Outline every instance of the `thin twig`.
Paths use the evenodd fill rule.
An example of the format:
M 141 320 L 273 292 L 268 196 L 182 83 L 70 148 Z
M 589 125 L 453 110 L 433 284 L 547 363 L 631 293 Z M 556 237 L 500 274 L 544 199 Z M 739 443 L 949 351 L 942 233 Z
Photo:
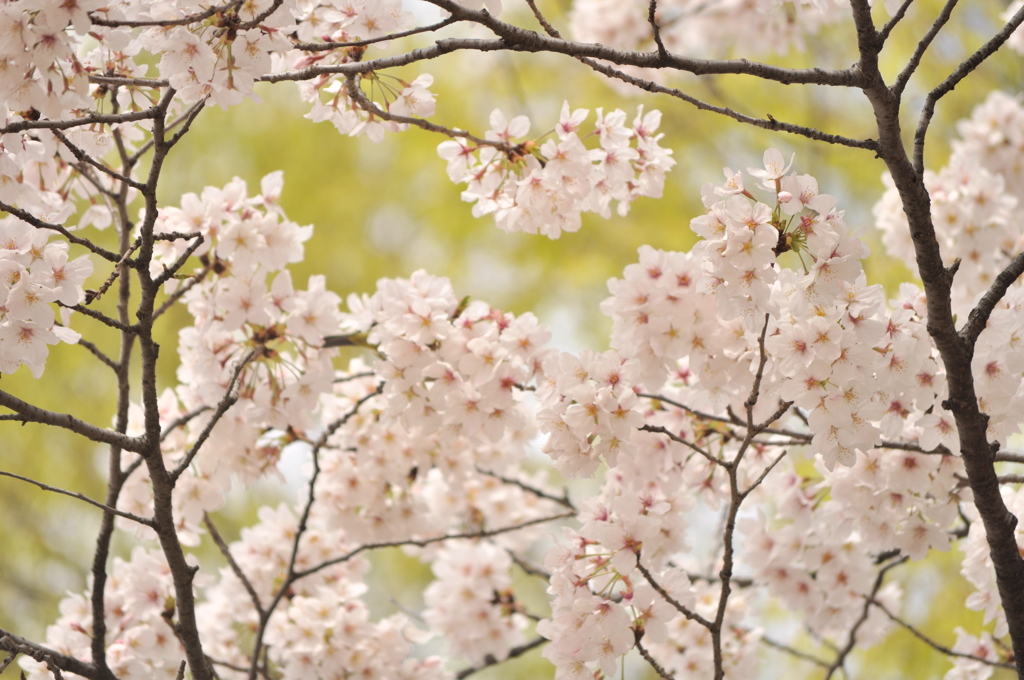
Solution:
M 759 641 L 768 646 L 797 658 L 807 661 L 823 668 L 829 668 L 830 664 L 826 661 L 806 652 L 801 651 L 790 646 L 762 635 Z
M 172 434 L 174 430 L 185 425 L 200 414 L 213 408 L 207 405 L 202 405 L 180 416 L 165 424 L 161 433 L 160 441 L 163 442 Z
M 219 402 L 213 414 L 189 450 L 178 465 L 169 474 L 172 481 L 176 481 L 189 466 L 224 414 L 238 399 L 237 387 L 240 375 L 247 365 L 257 355 L 257 349 L 252 349 L 238 361 L 233 371 L 224 395 Z
M 550 641 L 543 637 L 538 636 L 532 640 L 517 646 L 510 649 L 506 657 L 500 660 L 491 655 L 487 655 L 484 663 L 473 667 L 464 669 L 456 675 L 457 680 L 462 680 L 486 668 L 497 665 L 509 659 L 518 657 Z
M 653 39 L 657 47 L 658 54 L 663 58 L 668 56 L 668 51 L 665 46 L 660 31 L 660 27 L 657 18 L 657 0 L 650 0 L 648 11 L 648 23 L 652 26 Z
M 26 402 L 0 389 L 0 405 L 15 412 L 18 416 L 4 419 L 45 424 L 70 430 L 95 442 L 109 444 L 127 451 L 138 453 L 142 451 L 145 444 L 144 438 L 132 437 L 122 433 L 95 426 L 68 414 L 46 410 Z
M 996 35 L 964 61 L 941 83 L 927 95 L 920 117 L 914 140 L 913 167 L 918 176 L 922 176 L 924 169 L 924 147 L 926 135 L 938 100 L 953 90 L 963 79 L 977 68 L 980 64 L 997 51 L 1024 21 L 1024 6 L 1022 6 Z
M 321 563 L 302 571 L 295 572 L 295 580 L 308 576 L 325 568 L 346 562 L 363 552 L 376 549 L 411 546 L 418 547 L 424 547 L 440 542 L 461 539 L 477 539 L 486 538 L 524 529 L 536 525 L 575 517 L 577 513 L 573 510 L 555 515 L 536 518 L 513 525 L 496 529 L 449 534 L 425 539 L 411 539 L 374 543 L 364 544 L 338 557 L 327 560 Z
M 959 0 L 947 0 L 943 8 L 928 30 L 918 43 L 912 55 L 904 68 L 898 75 L 891 88 L 893 93 L 900 97 L 911 77 L 917 68 L 924 54 L 940 30 L 948 21 L 954 8 Z M 899 20 L 894 17 L 888 24 L 893 24 Z M 911 1 L 906 0 L 905 5 Z
M 639 430 L 667 435 L 671 440 L 684 445 L 699 454 L 712 463 L 726 467 L 732 465 L 729 462 L 716 457 L 701 448 L 677 435 L 666 428 L 662 426 L 645 425 L 639 428 Z
M 82 246 L 109 261 L 115 263 L 120 262 L 120 255 L 103 248 L 86 239 L 76 236 L 63 226 L 46 222 L 23 210 L 0 200 L 0 210 L 15 216 L 34 227 L 58 232 L 73 244 Z
M 71 497 L 85 502 L 98 508 L 112 513 L 129 520 L 148 526 L 153 526 L 153 520 L 149 518 L 144 518 L 131 513 L 122 511 L 108 506 L 81 493 L 69 491 L 61 488 L 52 486 L 24 476 L 0 470 L 0 476 L 8 477 L 32 484 L 43 490 L 52 492 Z
M 1005 295 L 1010 286 L 1024 273 L 1024 251 L 1015 257 L 997 276 L 988 289 L 969 314 L 968 321 L 959 333 L 963 340 L 973 346 L 978 337 L 985 328 L 992 312 L 997 304 Z
M 80 338 L 75 344 L 84 348 L 87 350 L 103 363 L 116 372 L 120 370 L 119 365 L 111 358 L 103 352 L 93 343 L 82 338 Z
M 566 493 L 561 497 L 555 496 L 542 490 L 516 479 L 505 477 L 494 472 L 482 469 L 478 465 L 475 470 L 482 475 L 489 476 L 504 483 L 516 486 L 529 493 L 541 498 L 549 500 L 559 504 L 571 510 L 577 510 Z
M 898 10 L 878 33 L 877 37 L 879 45 L 884 45 L 895 26 L 902 20 L 910 6 L 915 0 L 905 0 Z
M 435 31 L 457 22 L 457 18 L 450 17 L 433 24 L 364 40 L 341 42 L 307 43 L 297 42 L 293 43 L 292 48 L 302 51 L 327 51 L 342 48 L 361 47 L 402 38 L 422 33 Z
M 869 602 L 878 608 L 894 622 L 904 628 L 920 640 L 940 653 L 950 656 L 970 659 L 994 667 L 1014 669 L 1016 665 L 995 661 L 967 653 L 957 652 L 948 647 L 941 645 L 924 634 L 915 627 L 894 614 L 882 603 L 872 597 Z
M 213 6 L 201 12 L 176 19 L 134 21 L 124 20 L 112 20 L 103 18 L 94 13 L 90 13 L 89 17 L 92 23 L 100 26 L 111 27 L 130 27 L 134 28 L 186 26 L 206 20 L 218 14 L 226 13 L 242 5 L 244 0 L 234 0 L 219 6 Z
M 548 35 L 556 39 L 561 39 L 562 37 L 559 31 L 553 27 L 547 19 L 543 15 L 537 6 L 535 0 L 527 0 L 527 3 L 533 13 L 535 18 Z
M 55 128 L 50 132 L 59 139 L 71 152 L 75 157 L 79 161 L 95 168 L 113 178 L 130 186 L 140 191 L 145 185 L 115 171 L 103 164 L 95 160 L 67 138 L 60 130 Z
M 350 99 L 360 108 L 373 116 L 392 122 L 416 126 L 428 131 L 445 135 L 450 137 L 467 139 L 480 146 L 490 146 L 507 153 L 515 152 L 515 146 L 505 142 L 480 138 L 467 132 L 431 123 L 423 119 L 393 114 L 384 110 L 368 99 L 356 81 L 355 76 L 346 77 L 346 90 Z
M 782 131 L 823 142 L 879 152 L 878 141 L 873 139 L 860 140 L 823 132 L 814 128 L 779 121 L 769 114 L 766 118 L 758 118 L 742 114 L 730 108 L 714 105 L 687 94 L 678 89 L 664 86 L 631 75 L 597 60 L 589 58 L 579 58 L 579 60 L 594 70 L 605 75 L 622 81 L 648 92 L 668 95 L 689 103 L 698 109 L 719 114 L 745 124 L 772 131 Z
M 264 610 L 260 602 L 259 597 L 250 581 L 231 554 L 229 547 L 221 536 L 214 523 L 207 513 L 204 512 L 203 522 L 215 544 L 225 558 L 232 571 L 242 584 L 248 593 L 257 612 L 261 619 L 264 615 Z
M 636 634 L 635 646 L 641 655 L 662 680 L 674 680 L 674 676 L 667 671 L 659 664 L 642 644 L 641 640 L 643 633 L 638 630 Z
M 698 613 L 690 609 L 671 596 L 654 578 L 650 571 L 643 565 L 638 554 L 637 559 L 637 568 L 652 587 L 668 603 L 672 606 L 686 618 L 699 624 L 710 630 L 713 626 L 713 623 Z
M 882 585 L 886 573 L 891 569 L 908 561 L 909 556 L 904 556 L 881 568 L 873 585 L 870 595 L 866 597 L 863 609 L 860 615 L 849 631 L 846 645 L 839 650 L 836 658 L 829 666 L 824 680 L 829 680 L 839 668 L 843 667 L 846 659 L 854 648 L 858 631 L 867 619 L 870 612 L 870 607 Z
M 105 293 L 118 277 L 124 265 L 129 262 L 129 258 L 141 244 L 141 239 L 137 238 L 125 251 L 119 260 L 115 263 L 109 276 L 100 287 L 95 291 L 87 291 L 84 301 L 85 305 L 89 305 L 104 295 Z

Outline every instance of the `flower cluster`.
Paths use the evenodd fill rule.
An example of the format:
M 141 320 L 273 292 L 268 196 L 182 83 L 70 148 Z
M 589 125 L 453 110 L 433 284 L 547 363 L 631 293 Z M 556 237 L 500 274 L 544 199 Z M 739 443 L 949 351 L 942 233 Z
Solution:
M 81 335 L 67 327 L 68 316 L 63 314 L 63 323 L 57 321 L 54 305 L 75 306 L 85 299 L 84 280 L 93 272 L 93 265 L 86 255 L 69 261 L 69 248 L 66 241 L 49 242 L 49 232 L 32 226 L 11 215 L 0 220 L 0 373 L 11 374 L 24 364 L 36 378 L 42 376 L 49 346 L 59 342 L 76 343 Z
M 522 631 L 526 626 L 527 620 L 513 594 L 510 572 L 512 562 L 508 552 L 490 543 L 450 542 L 439 551 L 432 565 L 437 579 L 424 591 L 424 601 L 427 606 L 424 617 L 428 624 L 447 641 L 450 653 L 468 659 L 473 666 L 482 663 L 489 657 L 499 660 L 506 658 L 511 648 L 523 641 Z
M 703 56 L 722 52 L 724 47 L 738 47 L 746 56 L 769 52 L 784 53 L 789 49 L 802 47 L 804 34 L 814 34 L 823 26 L 848 18 L 848 10 L 843 4 L 829 0 L 799 0 L 792 2 L 773 0 L 769 2 L 701 2 L 697 0 L 663 0 L 657 4 L 656 19 L 663 44 L 672 53 Z M 645 50 L 654 47 L 654 33 L 649 21 L 650 3 L 640 0 L 575 0 L 571 14 L 571 31 L 574 39 L 583 42 L 592 42 L 627 50 Z M 663 77 L 657 72 L 643 71 L 644 77 Z
M 285 265 L 303 258 L 303 243 L 313 231 L 289 221 L 277 204 L 282 184 L 280 172 L 264 177 L 259 196 L 249 197 L 246 184 L 237 178 L 222 189 L 207 187 L 200 196 L 185 194 L 180 208 L 163 208 L 156 221 L 158 238 L 151 267 L 154 278 L 191 251 L 202 265 L 185 284 L 171 277 L 165 286 L 172 292 L 185 285 L 182 297 L 195 322 L 180 332 L 178 386 L 161 395 L 161 421 L 165 427 L 190 412 L 197 414 L 163 442 L 162 451 L 171 468 L 187 460 L 191 463 L 176 485 L 174 498 L 182 541 L 197 542 L 203 512 L 219 508 L 235 474 L 247 484 L 272 471 L 286 439 L 280 434 L 290 428 L 302 432 L 314 427 L 319 395 L 333 391 L 330 357 L 334 351 L 322 349 L 324 336 L 340 325 L 339 296 L 326 290 L 323 277 L 311 277 L 308 290 L 296 290 Z M 129 480 L 119 502 L 137 514 L 150 515 L 151 493 L 148 475 L 139 473 Z M 206 428 L 227 394 L 237 397 L 210 432 Z M 140 435 L 141 422 L 132 432 Z
M 138 546 L 133 551 L 129 562 L 116 557 L 104 589 L 104 621 L 106 628 L 106 659 L 111 671 L 119 678 L 154 678 L 169 680 L 175 677 L 184 652 L 173 629 L 176 614 L 174 589 L 170 571 L 161 553 Z M 47 629 L 47 645 L 61 654 L 86 661 L 92 660 L 93 621 L 90 589 L 83 594 L 69 594 L 60 604 L 61 617 Z M 31 680 L 42 680 L 53 677 L 44 663 L 24 657 L 20 664 Z
M 675 165 L 671 152 L 658 144 L 663 135 L 656 134 L 661 116 L 657 110 L 644 114 L 640 107 L 631 129 L 626 126 L 627 115 L 619 109 L 607 114 L 598 109 L 594 132 L 581 136 L 580 131 L 590 111 L 583 109 L 571 110 L 566 101 L 554 131 L 556 137 L 540 142 L 548 133 L 529 140 L 530 120 L 524 115 L 509 120 L 497 109 L 490 117 L 491 128 L 482 142 L 459 138 L 444 142 L 438 148 L 439 155 L 448 162 L 448 174 L 452 181 L 469 185 L 462 195 L 464 201 L 474 203 L 473 216 L 494 214 L 498 226 L 505 231 L 521 231 L 556 238 L 563 232 L 573 232 L 580 229 L 582 212 L 593 212 L 608 217 L 612 200 L 618 202 L 617 211 L 621 216 L 626 214 L 632 201 L 641 196 L 660 197 L 663 189 L 665 173 Z M 596 136 L 597 147 L 588 149 L 583 140 Z
M 302 534 L 293 568 L 313 572 L 292 584 L 287 603 L 276 610 L 266 626 L 269 655 L 288 678 L 332 677 L 342 671 L 357 672 L 368 677 L 381 676 L 438 680 L 449 677 L 435 657 L 419 661 L 409 655 L 413 646 L 431 637 L 410 624 L 402 614 L 372 622 L 367 605 L 360 599 L 367 589 L 363 577 L 369 566 L 365 559 L 357 556 L 335 564 L 324 564 L 350 548 L 342 532 L 313 527 Z M 233 570 L 222 568 L 217 582 L 206 588 L 206 600 L 200 607 L 198 621 L 212 657 L 244 668 L 251 653 L 251 635 L 261 624 L 252 597 Z M 298 520 L 291 510 L 283 505 L 276 509 L 261 508 L 258 524 L 242 531 L 241 539 L 229 547 L 235 561 L 263 606 L 270 602 L 289 570 L 289 562 L 298 531 Z M 226 677 L 245 677 L 227 668 L 217 670 Z

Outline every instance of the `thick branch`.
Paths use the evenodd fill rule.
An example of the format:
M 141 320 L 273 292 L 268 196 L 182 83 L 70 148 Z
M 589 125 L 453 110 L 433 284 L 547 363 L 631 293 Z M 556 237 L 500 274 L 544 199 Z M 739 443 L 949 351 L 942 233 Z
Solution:
M 46 410 L 28 403 L 0 389 L 0 405 L 18 413 L 18 421 L 39 423 L 63 428 L 74 432 L 93 441 L 112 445 L 128 451 L 139 452 L 143 449 L 146 443 L 144 438 L 138 437 L 132 437 L 110 430 L 98 427 L 67 414 Z
M 48 658 L 62 670 L 74 673 L 93 680 L 98 680 L 99 676 L 94 665 L 62 654 L 45 646 L 39 645 L 0 628 L 0 649 L 5 651 L 23 654 L 43 663 Z

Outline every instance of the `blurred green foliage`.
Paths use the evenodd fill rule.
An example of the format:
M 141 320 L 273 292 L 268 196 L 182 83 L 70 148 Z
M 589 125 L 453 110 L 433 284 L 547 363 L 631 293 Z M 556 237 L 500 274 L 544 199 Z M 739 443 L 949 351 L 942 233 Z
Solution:
M 485 53 L 457 55 L 395 72 L 410 81 L 420 72 L 434 73 L 438 123 L 483 133 L 491 109 L 532 116 L 534 135 L 553 127 L 563 100 L 575 107 L 624 108 L 631 119 L 637 105 L 663 110 L 664 146 L 674 149 L 678 165 L 669 175 L 663 200 L 642 199 L 627 217 L 585 218 L 582 230 L 555 240 L 498 231 L 490 218 L 474 219 L 436 156 L 437 136 L 415 129 L 377 143 L 340 136 L 332 126 L 303 120 L 306 109 L 290 83 L 258 89 L 264 103 L 248 102 L 229 111 L 207 109 L 169 159 L 160 198 L 164 205 L 177 205 L 182 194 L 241 177 L 255 190 L 263 174 L 284 169 L 285 187 L 281 202 L 292 220 L 317 226 L 304 261 L 292 269 L 297 286 L 318 272 L 338 294 L 372 291 L 377 277 L 407 276 L 420 267 L 452 278 L 458 295 L 468 294 L 516 312 L 531 310 L 555 329 L 555 342 L 564 348 L 606 348 L 610 322 L 598 313 L 607 278 L 619 275 L 643 243 L 667 250 L 687 249 L 695 240 L 688 221 L 702 212 L 699 189 L 704 182 L 721 182 L 720 166 L 755 167 L 769 145 L 798 154 L 794 170 L 815 174 L 822 190 L 837 196 L 851 223 L 871 228 L 871 206 L 880 193 L 882 164 L 869 153 L 764 132 L 663 97 L 641 96 L 609 87 L 583 65 L 563 57 Z M 64 592 L 84 589 L 99 515 L 95 508 L 0 477 L 0 626 L 38 640 Z M 874 122 L 867 101 L 857 94 L 821 88 L 771 86 L 745 77 L 683 78 L 673 83 L 695 96 L 759 117 L 768 116 L 854 137 L 871 137 Z M 7 423 L 3 429 L 0 468 L 103 499 L 106 452 L 57 428 Z M 3 389 L 45 407 L 66 411 L 99 425 L 110 424 L 115 397 L 113 374 L 80 347 L 55 346 L 42 380 L 33 381 L 26 371 L 3 378 Z M 952 644 L 951 621 L 977 631 L 981 617 L 962 606 L 969 589 L 958 575 L 958 550 L 895 573 L 906 585 L 914 623 L 943 644 Z M 940 36 L 905 95 L 908 139 L 924 94 L 999 27 L 996 9 L 963 8 Z M 947 157 L 952 125 L 994 88 L 1020 88 L 1020 59 L 1000 54 L 941 102 L 929 138 L 928 167 L 938 169 Z M 885 643 L 853 659 L 863 677 L 934 678 L 946 671 L 948 662 L 899 629 Z M 431 575 L 416 559 L 392 551 L 376 557 L 370 580 L 383 612 L 420 607 L 419 592 Z M 771 59 L 794 67 L 843 67 L 854 62 L 852 26 L 844 23 L 808 40 L 808 51 Z M 883 62 L 890 77 L 903 65 L 941 2 L 920 0 L 896 30 Z M 256 504 L 291 496 L 285 487 L 268 487 L 261 499 L 237 492 L 217 518 L 228 541 L 255 518 Z M 886 258 L 876 238 L 867 276 L 892 291 L 909 276 L 906 264 Z M 184 309 L 167 315 L 162 331 L 162 387 L 174 384 L 176 332 L 188 319 Z M 534 653 L 480 677 L 549 677 L 551 668 Z M 115 356 L 117 338 L 89 320 L 78 319 L 75 327 Z M 812 667 L 785 657 L 765 677 L 817 677 Z M 556 25 L 566 26 L 565 3 L 541 4 Z M 506 12 L 528 27 L 533 21 L 517 2 L 508 2 Z M 522 578 L 529 602 L 543 604 L 542 591 Z M 132 537 L 119 534 L 115 552 L 127 555 Z M 89 286 L 97 287 L 109 272 L 100 265 Z M 771 634 L 776 619 L 769 614 L 760 624 Z M 200 552 L 209 559 L 213 553 L 205 543 Z M 102 304 L 112 305 L 113 289 Z

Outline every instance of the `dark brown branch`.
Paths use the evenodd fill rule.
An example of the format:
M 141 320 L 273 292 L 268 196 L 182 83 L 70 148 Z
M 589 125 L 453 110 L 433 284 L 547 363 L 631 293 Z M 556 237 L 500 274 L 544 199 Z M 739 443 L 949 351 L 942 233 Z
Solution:
M 103 164 L 95 160 L 67 138 L 60 130 L 55 128 L 51 130 L 52 134 L 58 138 L 71 152 L 77 160 L 90 166 L 106 174 L 116 180 L 124 183 L 136 189 L 140 189 L 145 185 L 115 171 Z
M 838 135 L 822 132 L 816 129 L 780 121 L 769 115 L 767 119 L 756 118 L 742 114 L 728 107 L 717 106 L 696 98 L 677 89 L 667 87 L 633 76 L 593 59 L 582 58 L 579 60 L 594 70 L 607 76 L 621 80 L 645 91 L 668 95 L 689 103 L 699 110 L 704 110 L 722 115 L 742 123 L 773 131 L 781 131 L 799 135 L 818 141 L 863 149 L 876 150 L 877 143 L 873 140 L 857 140 Z
M 561 39 L 561 36 L 558 30 L 553 27 L 550 23 L 543 15 L 537 6 L 535 0 L 527 0 L 527 3 L 533 13 L 535 18 L 548 35 L 556 39 Z
M 550 641 L 543 637 L 538 636 L 532 640 L 517 646 L 510 649 L 508 655 L 500 661 L 491 655 L 488 655 L 484 663 L 474 667 L 464 669 L 456 675 L 457 680 L 461 680 L 487 668 L 504 662 L 505 660 L 518 657 Z
M 365 40 L 342 42 L 306 43 L 297 42 L 292 45 L 294 49 L 305 51 L 327 51 L 342 48 L 361 47 L 402 38 L 422 33 L 435 31 L 459 21 L 452 16 L 436 23 Z
M 878 39 L 880 43 L 884 44 L 888 38 L 891 32 L 900 21 L 902 20 L 910 6 L 915 0 L 905 0 L 895 14 L 890 19 L 878 34 Z
M 78 492 L 74 492 L 50 485 L 16 474 L 0 470 L 0 476 L 8 477 L 29 483 L 34 485 L 45 491 L 49 491 L 74 498 L 85 502 L 98 508 L 146 526 L 152 526 L 152 520 L 119 510 L 101 503 Z
M 892 613 L 886 606 L 876 599 L 872 598 L 870 602 L 884 613 L 895 623 L 899 625 L 923 642 L 937 651 L 948 656 L 965 658 L 980 662 L 986 665 L 1002 668 L 1015 669 L 1013 664 L 995 661 L 974 655 L 958 652 L 936 642 L 924 634 L 915 627 Z
M 373 116 L 396 123 L 416 126 L 428 131 L 442 134 L 451 137 L 463 138 L 481 146 L 490 146 L 508 153 L 514 149 L 514 145 L 505 142 L 480 138 L 467 132 L 431 123 L 423 119 L 394 114 L 384 110 L 368 99 L 356 81 L 355 76 L 347 76 L 346 81 L 346 90 L 350 99 L 363 110 Z M 334 346 L 329 344 L 325 342 L 325 346 Z
M 10 652 L 15 652 L 22 654 L 42 663 L 48 658 L 61 669 L 95 680 L 99 680 L 100 676 L 94 665 L 65 655 L 41 645 L 32 642 L 0 628 L 0 649 Z
M 351 409 L 326 427 L 324 431 L 314 444 L 311 453 L 313 470 L 307 485 L 307 498 L 293 538 L 286 575 L 283 582 L 260 618 L 254 641 L 249 671 L 249 680 L 255 680 L 259 663 L 260 652 L 264 649 L 263 637 L 270 618 L 294 581 L 313 571 L 296 572 L 295 568 L 301 543 L 315 499 L 315 488 L 320 472 L 319 453 L 333 434 L 358 412 L 360 407 L 381 392 L 384 383 L 380 383 L 374 391 L 356 400 Z
M 137 249 L 141 242 L 138 238 L 123 252 L 120 259 L 115 264 L 110 274 L 97 291 L 86 291 L 84 303 L 88 305 L 103 296 L 108 289 L 117 279 L 121 272 L 124 265 L 129 263 L 129 259 L 132 253 Z
M 657 18 L 657 0 L 650 0 L 648 11 L 648 22 L 652 28 L 653 39 L 657 48 L 659 56 L 663 58 L 667 58 L 669 53 L 663 42 Z
M 168 131 L 177 127 L 186 121 L 194 118 L 193 110 L 204 108 L 206 99 L 197 102 L 171 122 L 165 126 Z M 134 153 L 128 156 L 126 152 L 122 154 L 123 162 L 129 165 L 134 165 L 153 145 L 153 139 L 151 136 L 137 148 Z
M 725 467 L 729 467 L 731 463 L 718 458 L 703 449 L 671 432 L 666 428 L 662 426 L 645 425 L 637 429 L 644 431 L 667 435 L 673 441 L 684 445 L 702 456 L 711 463 Z
M 924 170 L 924 147 L 927 131 L 933 116 L 936 104 L 941 98 L 950 92 L 967 76 L 975 70 L 989 57 L 997 51 L 1024 21 L 1024 7 L 1021 7 L 996 35 L 963 62 L 940 84 L 927 95 L 915 134 L 914 143 L 913 166 L 918 175 L 922 175 Z
M 181 269 L 196 250 L 203 244 L 205 240 L 202 235 L 197 233 L 193 241 L 189 244 L 184 252 L 162 273 L 154 279 L 154 284 L 159 287 L 169 280 Z
M 120 321 L 98 311 L 92 309 L 81 304 L 71 305 L 65 305 L 58 303 L 59 305 L 80 313 L 93 319 L 111 328 L 121 331 L 123 333 L 136 334 L 140 331 L 138 324 L 126 325 Z
M 116 372 L 119 370 L 119 365 L 111 358 L 99 349 L 94 343 L 80 338 L 75 344 L 84 348 L 87 350 L 103 363 Z
M 168 149 L 176 145 L 181 139 L 190 129 L 191 125 L 204 109 L 206 100 L 204 99 L 193 105 L 189 110 L 185 112 L 184 116 L 173 123 L 176 125 L 181 123 L 181 129 L 176 132 L 166 143 Z
M 153 316 L 154 321 L 164 314 L 170 309 L 193 287 L 203 280 L 211 270 L 211 265 L 207 264 L 200 271 L 190 277 L 175 289 L 159 307 L 154 311 Z
M 669 604 L 678 611 L 686 618 L 699 624 L 710 630 L 714 624 L 698 613 L 690 609 L 671 596 L 654 578 L 648 569 L 642 565 L 639 554 L 637 557 L 637 568 L 655 591 Z
M 519 480 L 505 477 L 496 473 L 476 467 L 476 471 L 480 474 L 492 477 L 506 484 L 513 485 L 537 497 L 552 501 L 565 507 L 571 510 L 577 510 L 569 498 L 567 492 L 561 497 L 555 496 L 535 487 L 527 484 Z
M 901 95 L 914 72 L 918 67 L 923 56 L 940 30 L 948 21 L 954 8 L 959 0 L 947 0 L 942 10 L 929 29 L 917 44 L 913 53 L 905 67 L 898 75 L 891 89 L 897 97 Z
M 138 452 L 144 448 L 145 444 L 144 438 L 138 437 L 131 437 L 121 433 L 98 427 L 67 414 L 46 410 L 23 401 L 7 392 L 0 390 L 0 406 L 7 408 L 15 412 L 19 416 L 11 419 L 23 422 L 34 422 L 58 427 L 72 431 L 93 441 L 113 445 L 127 451 Z
M 671 674 L 659 664 L 642 644 L 642 631 L 635 631 L 636 637 L 635 645 L 640 654 L 662 680 L 674 680 L 674 675 Z
M 207 513 L 204 512 L 204 524 L 209 532 L 215 544 L 225 558 L 231 570 L 243 585 L 249 595 L 260 618 L 264 617 L 265 614 L 258 595 L 248 578 L 237 563 L 233 557 L 228 546 L 221 536 L 215 525 Z M 240 669 L 246 671 L 249 669 Z
M 746 489 L 741 494 L 741 498 L 745 498 L 755 489 L 761 484 L 766 477 L 788 453 L 788 450 L 783 450 L 761 473 L 755 481 Z
M 176 429 L 185 425 L 199 415 L 212 408 L 207 405 L 202 405 L 184 414 L 165 424 L 161 433 L 160 440 L 162 443 Z
M 428 0 L 432 3 L 450 10 L 458 19 L 481 23 L 494 30 L 493 24 L 500 28 L 501 39 L 450 38 L 437 41 L 434 45 L 398 55 L 361 62 L 331 65 L 317 65 L 298 70 L 261 76 L 257 81 L 268 82 L 308 80 L 325 75 L 356 75 L 433 59 L 462 50 L 508 52 L 557 53 L 576 58 L 586 57 L 610 62 L 617 65 L 680 70 L 698 75 L 743 74 L 784 84 L 812 84 L 842 87 L 857 87 L 860 83 L 860 74 L 851 69 L 832 71 L 820 69 L 789 69 L 743 59 L 729 60 L 710 60 L 694 59 L 673 54 L 662 57 L 656 53 L 626 51 L 590 43 L 578 43 L 545 36 L 498 21 L 485 12 L 474 12 L 447 0 Z M 150 80 L 143 83 L 152 86 L 167 86 L 167 81 Z M 118 79 L 113 84 L 133 85 L 132 79 Z
M 242 5 L 244 0 L 233 0 L 222 5 L 210 7 L 202 12 L 186 16 L 178 19 L 140 21 L 129 21 L 111 20 L 102 18 L 95 13 L 90 13 L 89 17 L 93 24 L 108 27 L 132 27 L 136 28 L 149 27 L 163 27 L 184 26 L 203 21 L 221 13 L 225 13 Z
M 96 245 L 89 240 L 74 235 L 63 226 L 42 221 L 26 211 L 0 201 L 0 210 L 6 212 L 39 229 L 44 229 L 58 232 L 71 243 L 82 246 L 111 262 L 116 263 L 120 260 L 120 255 Z
M 234 369 L 224 394 L 210 419 L 204 427 L 190 449 L 176 467 L 169 473 L 172 485 L 188 467 L 225 413 L 238 399 L 238 393 L 237 388 L 240 375 L 247 365 L 257 354 L 258 349 L 253 349 L 240 359 Z
M 244 22 L 235 27 L 236 29 L 241 31 L 256 28 L 272 14 L 279 9 L 282 4 L 283 0 L 273 0 L 273 2 L 263 11 L 248 22 Z M 245 3 L 239 3 L 240 6 Z
M 580 43 L 552 38 L 501 21 L 485 11 L 469 10 L 454 0 L 426 0 L 458 18 L 485 26 L 499 36 L 500 40 L 486 41 L 442 40 L 436 44 L 443 49 L 452 49 L 454 45 L 460 45 L 454 49 L 478 49 L 469 45 L 473 42 L 484 49 L 520 52 L 544 52 L 557 53 L 576 58 L 588 57 L 618 64 L 647 68 L 662 68 L 683 71 L 698 75 L 726 74 L 730 73 L 749 75 L 765 80 L 786 84 L 813 84 L 852 87 L 857 86 L 858 74 L 851 69 L 832 71 L 821 69 L 789 69 L 744 59 L 724 60 L 697 59 L 669 53 L 665 54 L 621 50 L 594 43 Z
M 112 114 L 102 114 L 90 113 L 82 117 L 64 120 L 30 120 L 14 122 L 0 129 L 0 134 L 19 132 L 26 130 L 37 129 L 64 130 L 79 127 L 100 124 L 116 124 L 153 118 L 154 114 L 152 108 L 143 111 Z M 130 82 L 135 79 L 122 79 Z
M 799 659 L 807 661 L 823 668 L 828 669 L 830 664 L 828 662 L 813 655 L 799 650 L 762 635 L 759 641 L 768 646 Z
M 368 550 L 408 546 L 423 547 L 440 542 L 459 539 L 475 539 L 486 538 L 516 531 L 540 524 L 575 517 L 577 513 L 573 510 L 560 514 L 532 519 L 513 525 L 496 529 L 449 534 L 425 539 L 411 539 L 376 543 L 364 544 L 341 556 L 328 560 L 302 571 L 295 572 L 293 581 L 315 573 L 325 568 L 346 562 L 359 554 Z
M 846 644 L 838 650 L 837 657 L 828 668 L 824 680 L 829 680 L 839 668 L 843 667 L 846 659 L 853 650 L 856 644 L 856 637 L 859 630 L 867 620 L 873 602 L 884 581 L 884 577 L 889 570 L 907 561 L 909 557 L 905 556 L 881 568 L 873 585 L 870 595 L 865 598 L 864 606 L 860 615 L 849 631 Z
M 961 338 L 972 347 L 975 343 L 978 337 L 985 328 L 991 313 L 1010 287 L 1024 272 L 1024 251 L 1015 257 L 1011 262 L 995 279 L 987 291 L 970 313 L 967 322 L 960 332 Z

